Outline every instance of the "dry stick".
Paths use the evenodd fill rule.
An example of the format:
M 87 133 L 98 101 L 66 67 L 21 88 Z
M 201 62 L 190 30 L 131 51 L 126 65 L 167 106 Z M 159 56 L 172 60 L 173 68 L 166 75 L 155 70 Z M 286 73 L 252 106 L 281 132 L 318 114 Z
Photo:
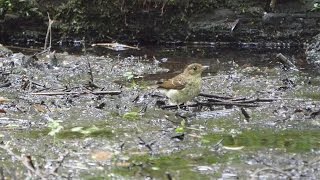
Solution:
M 226 101 L 222 102 L 210 102 L 206 103 L 206 102 L 200 104 L 203 105 L 209 105 L 207 106 L 216 105 L 232 105 L 236 106 L 251 107 L 256 107 L 260 106 L 257 104 L 249 104 L 238 102 L 233 102 Z
M 281 100 L 282 99 L 273 98 L 275 99 L 271 98 L 262 98 L 250 99 L 242 98 L 240 99 L 231 99 L 232 102 L 236 102 L 247 103 L 262 102 L 272 102 L 277 100 Z
M 221 139 L 214 145 L 213 146 L 213 147 L 217 147 L 222 143 L 224 139 L 223 138 Z
M 66 153 L 62 155 L 62 156 L 58 161 L 58 165 L 57 163 L 56 167 L 53 168 L 50 174 L 54 174 L 57 173 L 58 169 L 62 166 L 62 164 L 66 158 L 66 157 L 71 153 L 67 151 Z
M 216 95 L 203 93 L 200 93 L 199 96 L 207 97 L 211 98 L 224 99 L 233 99 L 233 97 L 225 96 Z
M 305 101 L 320 102 L 320 101 L 317 101 L 305 99 L 293 98 L 257 98 L 255 99 L 251 99 L 253 100 L 247 99 L 249 100 L 241 99 L 237 99 L 233 100 L 233 99 L 230 101 L 234 101 L 238 102 L 238 101 L 242 103 L 258 102 L 270 102 L 283 100 L 282 101 L 288 100 L 293 101 Z M 241 101 L 242 100 L 244 101 Z
M 205 106 L 209 106 L 209 107 L 213 105 L 221 105 L 225 106 L 226 105 L 231 105 L 243 107 L 259 107 L 259 105 L 257 104 L 251 104 L 235 102 L 231 102 L 227 101 L 229 102 L 221 101 L 223 102 L 200 102 L 193 104 L 187 105 L 183 105 L 179 107 L 195 107 L 199 105 Z M 160 108 L 165 109 L 175 109 L 178 107 L 175 105 L 162 105 L 164 106 L 160 106 Z
M 286 57 L 281 53 L 278 53 L 276 56 L 283 65 L 291 68 L 295 70 L 298 70 L 296 66 Z
M 242 107 L 240 109 L 246 120 L 249 121 L 250 117 L 251 118 L 247 111 Z
M 140 137 L 137 138 L 141 141 L 139 144 L 143 145 L 148 148 L 149 151 L 152 152 L 153 152 L 152 146 L 155 142 L 155 141 L 151 143 L 147 143 Z
M 239 22 L 239 19 L 237 19 L 232 23 L 231 32 L 232 33 L 237 26 Z
M 218 105 L 233 105 L 243 107 L 257 107 L 259 106 L 258 102 L 270 102 L 282 100 L 287 100 L 304 101 L 308 101 L 304 99 L 288 98 L 261 98 L 251 99 L 241 98 L 235 99 L 231 97 L 228 97 L 210 94 L 200 93 L 199 96 L 208 97 L 210 98 L 206 100 L 210 101 L 208 102 L 199 102 L 195 104 L 180 106 L 183 107 L 195 107 L 199 105 L 207 106 Z M 163 109 L 176 109 L 177 106 L 175 105 L 162 105 L 164 106 L 159 106 Z
M 44 49 L 45 50 L 47 50 L 47 45 L 49 36 L 50 34 L 49 44 L 49 48 L 48 46 L 49 52 L 51 48 L 52 38 L 51 27 L 53 22 L 55 21 L 51 20 L 49 13 L 47 13 L 48 15 L 48 21 L 49 19 L 48 24 L 48 26 L 45 40 Z
M 98 43 L 90 45 L 92 46 L 100 46 L 108 48 L 112 48 L 113 49 L 119 47 L 134 49 L 139 50 L 141 49 L 138 47 L 131 46 L 123 44 L 117 43 L 117 42 L 115 43 Z
M 49 27 L 50 25 L 50 39 L 49 46 L 50 44 L 49 48 L 49 52 L 50 51 L 52 44 L 52 27 L 51 29 L 53 21 L 53 20 L 50 19 L 49 13 L 48 12 L 48 17 L 50 21 L 48 22 L 50 22 Z
M 90 93 L 93 93 L 91 94 L 98 95 L 102 95 L 106 94 L 111 95 L 117 95 L 122 93 L 122 91 L 95 91 Z
M 85 94 L 102 95 L 106 94 L 111 95 L 116 95 L 121 94 L 121 91 L 97 91 L 91 92 L 84 91 L 80 92 L 44 92 L 32 93 L 29 94 L 33 95 L 44 95 L 48 96 L 63 95 L 71 95 L 78 94 L 80 95 Z
M 225 100 L 221 99 L 214 98 L 211 98 L 207 99 L 208 101 L 213 102 L 223 102 Z
M 168 0 L 165 0 L 162 5 L 161 10 L 161 15 L 160 15 L 161 17 L 164 13 L 164 9 L 166 4 L 167 4 Z
M 94 84 L 93 71 L 92 72 L 91 62 L 90 64 L 89 59 L 87 55 L 86 47 L 85 42 L 85 38 L 83 38 L 82 42 L 83 44 L 84 52 L 87 63 L 89 69 L 88 73 L 90 77 L 90 80 L 91 84 Z
M 33 85 L 39 86 L 45 88 L 45 85 L 38 83 L 34 81 L 30 81 L 30 85 L 35 84 Z
M 90 80 L 89 79 L 88 87 L 91 88 L 98 88 L 98 86 L 94 84 L 94 80 L 92 67 L 87 54 L 86 46 L 85 41 L 85 37 L 83 37 L 82 42 L 84 50 L 85 59 L 86 59 L 89 71 L 88 72 Z

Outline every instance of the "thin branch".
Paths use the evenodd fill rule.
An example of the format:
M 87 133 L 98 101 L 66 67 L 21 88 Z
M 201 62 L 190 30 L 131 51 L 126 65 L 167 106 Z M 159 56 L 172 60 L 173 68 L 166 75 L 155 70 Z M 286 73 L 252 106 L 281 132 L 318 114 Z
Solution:
M 298 71 L 297 67 L 286 57 L 281 53 L 279 53 L 275 56 L 279 59 L 279 63 L 280 61 L 284 66 L 288 68 L 292 68 L 294 70 Z
M 180 105 L 180 108 L 190 107 L 205 106 L 210 107 L 214 105 L 227 106 L 225 105 L 244 107 L 259 107 L 259 104 L 251 103 L 252 104 L 237 102 L 228 101 L 216 102 L 212 102 L 208 101 L 210 102 L 198 102 L 193 104 L 185 105 Z M 160 106 L 160 108 L 165 109 L 177 109 L 177 105 L 162 105 L 164 106 Z
M 118 50 L 133 49 L 140 50 L 140 48 L 138 47 L 131 46 L 123 44 L 117 43 L 98 43 L 90 45 L 93 47 L 98 46 L 99 46 L 114 50 Z
M 33 95 L 43 95 L 48 96 L 65 95 L 82 95 L 86 94 L 101 95 L 106 95 L 104 94 L 112 95 L 116 95 L 121 94 L 121 91 L 97 91 L 91 92 L 85 91 L 82 91 L 78 92 L 44 92 L 32 93 L 29 94 Z
M 245 118 L 248 123 L 250 119 L 251 118 L 247 111 L 242 107 L 240 109 Z
M 140 137 L 137 138 L 140 140 L 139 144 L 143 145 L 147 148 L 148 148 L 150 152 L 153 152 L 152 146 L 155 142 L 155 141 L 151 143 L 147 143 Z
M 211 94 L 201 93 L 198 95 L 201 96 L 210 98 L 225 99 L 233 99 L 233 97 L 227 96 L 223 96 Z
M 62 166 L 62 164 L 66 158 L 70 153 L 71 152 L 66 152 L 66 153 L 62 155 L 60 159 L 59 158 L 58 163 L 52 170 L 52 174 L 57 173 L 58 169 Z
M 45 50 L 46 50 L 48 49 L 50 52 L 52 40 L 52 35 L 51 28 L 54 21 L 52 20 L 51 19 L 49 13 L 47 13 L 48 15 L 48 26 L 45 40 L 44 49 Z M 48 41 L 49 38 L 49 47 L 47 47 Z M 50 38 L 49 36 L 50 34 Z

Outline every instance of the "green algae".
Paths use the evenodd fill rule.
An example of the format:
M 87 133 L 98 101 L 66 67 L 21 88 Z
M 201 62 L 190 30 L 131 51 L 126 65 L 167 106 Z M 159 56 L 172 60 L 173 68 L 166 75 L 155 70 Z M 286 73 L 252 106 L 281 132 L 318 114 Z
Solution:
M 103 127 L 95 128 L 93 130 L 92 126 L 82 127 L 82 131 L 74 131 L 73 128 L 64 128 L 55 134 L 55 138 L 58 139 L 81 139 L 90 137 L 97 138 L 110 138 L 114 136 L 111 130 L 107 128 Z M 36 139 L 44 137 L 49 137 L 50 128 L 46 128 L 44 129 L 37 130 L 33 130 L 22 132 L 20 132 L 16 133 L 17 137 L 22 137 L 27 138 Z
M 184 179 L 210 179 L 204 175 L 203 175 L 192 170 L 192 161 L 191 161 L 180 156 L 174 155 L 167 156 L 153 157 L 149 155 L 139 156 L 132 157 L 131 161 L 133 166 L 129 168 L 115 168 L 113 173 L 126 177 L 134 177 L 138 178 L 145 177 L 151 177 L 163 179 L 171 176 L 175 178 Z
M 125 113 L 122 117 L 124 119 L 132 121 L 135 120 L 139 120 L 141 117 L 140 113 L 135 111 L 133 111 Z
M 241 158 L 241 152 L 229 152 L 224 154 L 220 154 L 213 151 L 207 148 L 204 148 L 200 150 L 195 148 L 190 149 L 184 150 L 178 153 L 173 153 L 169 155 L 150 155 L 132 156 L 130 159 L 131 166 L 126 168 L 120 167 L 114 168 L 113 172 L 118 175 L 125 177 L 133 177 L 137 178 L 146 177 L 150 177 L 158 179 L 162 179 L 167 178 L 170 176 L 177 179 L 210 179 L 213 177 L 220 177 L 220 172 L 216 171 L 208 173 L 203 173 L 197 170 L 197 166 L 209 166 L 218 163 L 222 163 L 229 162 L 238 163 Z
M 208 134 L 203 136 L 201 140 L 202 144 L 202 148 L 192 148 L 169 154 L 155 155 L 145 154 L 147 155 L 133 156 L 132 155 L 129 161 L 131 165 L 130 167 L 115 167 L 112 172 L 123 177 L 133 177 L 137 178 L 148 177 L 159 179 L 167 178 L 168 174 L 173 178 L 182 179 L 208 179 L 221 176 L 220 172 L 203 173 L 194 169 L 198 166 L 209 166 L 217 164 L 224 164 L 228 163 L 237 164 L 241 164 L 243 158 L 249 154 L 256 151 L 274 149 L 280 152 L 293 153 L 302 153 L 309 152 L 315 149 L 320 149 L 320 132 L 316 130 L 296 130 L 292 129 L 288 130 L 276 131 L 272 129 L 261 129 L 259 130 L 246 130 L 237 135 L 231 135 L 224 133 Z M 219 141 L 223 139 L 222 144 L 221 142 L 222 147 L 238 147 L 243 146 L 243 149 L 235 150 L 230 150 L 225 152 L 215 151 L 214 149 L 219 147 Z
M 299 98 L 311 99 L 312 100 L 319 101 L 320 99 L 320 92 L 316 90 L 312 91 L 314 90 L 302 90 L 295 92 L 295 96 Z
M 318 140 L 320 139 L 320 132 L 317 130 L 290 130 L 276 131 L 276 132 L 272 129 L 263 129 L 259 130 L 253 130 L 249 131 L 249 130 L 244 131 L 237 135 L 223 134 L 209 134 L 204 136 L 202 142 L 207 145 L 211 145 L 217 143 L 221 139 L 223 139 L 222 145 L 227 146 L 236 146 L 234 147 L 244 146 L 245 149 L 250 150 L 254 150 L 274 148 L 282 150 L 288 152 L 308 152 L 314 149 L 320 149 L 320 144 Z

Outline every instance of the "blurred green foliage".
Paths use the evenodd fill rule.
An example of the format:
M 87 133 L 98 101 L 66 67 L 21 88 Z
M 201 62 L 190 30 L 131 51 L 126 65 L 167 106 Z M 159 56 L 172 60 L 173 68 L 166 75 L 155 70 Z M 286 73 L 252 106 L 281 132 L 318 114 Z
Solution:
M 39 11 L 39 5 L 36 0 L 0 0 L 0 17 L 2 17 L 3 18 L 6 13 L 11 13 L 20 15 L 26 17 L 37 16 L 41 16 L 42 14 L 43 13 Z
M 11 1 L 12 0 L 0 0 L 0 18 L 4 18 L 3 17 L 6 13 L 7 11 L 11 9 L 12 6 Z

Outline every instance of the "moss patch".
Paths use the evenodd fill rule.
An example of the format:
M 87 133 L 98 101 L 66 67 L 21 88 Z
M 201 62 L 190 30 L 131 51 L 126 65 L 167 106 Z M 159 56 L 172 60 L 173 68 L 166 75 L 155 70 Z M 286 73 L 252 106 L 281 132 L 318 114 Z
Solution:
M 320 149 L 320 145 L 319 141 L 320 137 L 320 132 L 317 130 L 306 130 L 302 131 L 294 130 L 288 130 L 277 132 L 271 129 L 265 129 L 263 130 L 243 131 L 241 134 L 233 136 L 229 134 L 213 134 L 205 135 L 202 140 L 204 144 L 211 145 L 215 144 L 221 139 L 223 139 L 222 145 L 227 146 L 233 146 L 237 147 L 239 146 L 243 146 L 247 149 L 255 150 L 269 148 L 274 148 L 279 149 L 290 152 L 307 152 L 313 149 Z
M 320 92 L 315 90 L 316 91 L 310 91 L 307 90 L 303 91 L 299 91 L 295 93 L 296 98 L 297 97 L 309 99 L 314 100 L 320 100 Z

